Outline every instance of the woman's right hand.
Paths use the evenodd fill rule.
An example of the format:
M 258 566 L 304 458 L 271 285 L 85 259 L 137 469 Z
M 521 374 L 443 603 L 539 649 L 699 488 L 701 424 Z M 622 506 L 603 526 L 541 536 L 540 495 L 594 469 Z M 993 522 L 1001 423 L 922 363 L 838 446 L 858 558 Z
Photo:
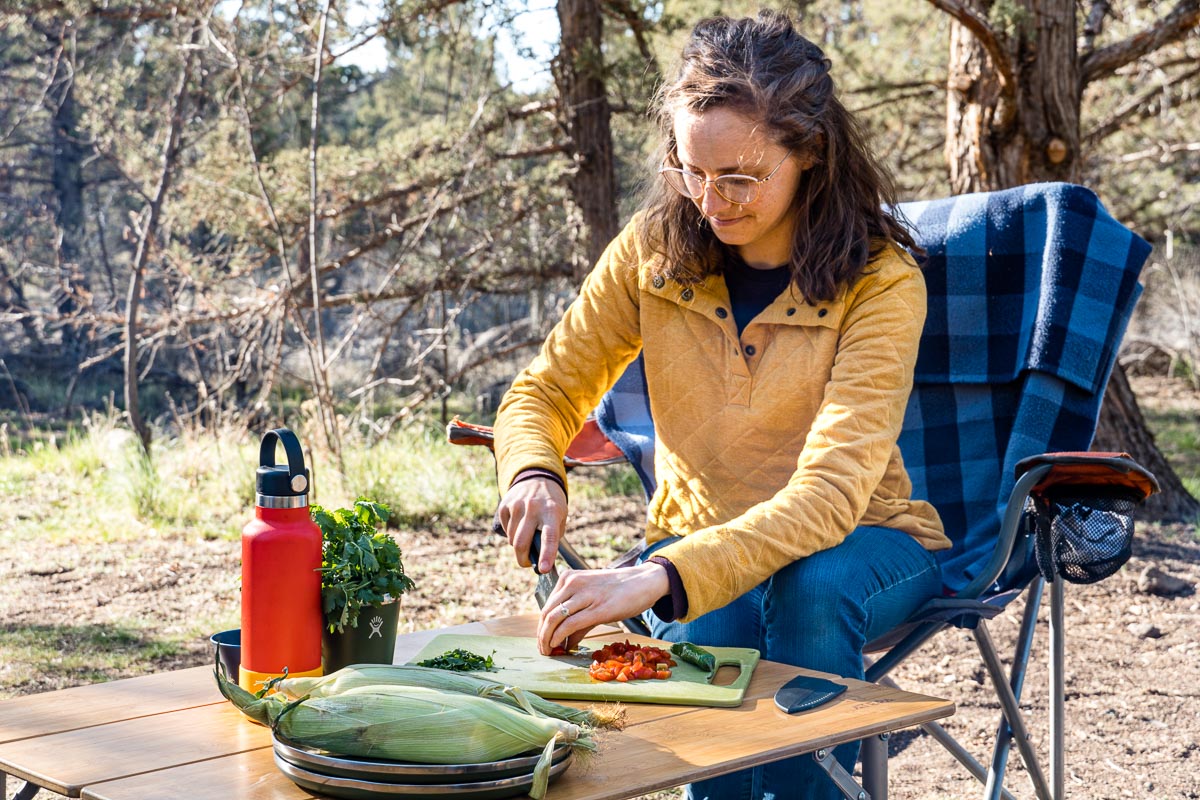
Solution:
M 541 530 L 540 560 L 536 570 L 540 573 L 548 572 L 552 566 L 564 531 L 568 505 L 565 493 L 558 483 L 548 478 L 534 477 L 515 483 L 504 495 L 497 509 L 496 520 L 515 552 L 517 563 L 523 567 L 532 566 L 529 551 L 535 531 Z

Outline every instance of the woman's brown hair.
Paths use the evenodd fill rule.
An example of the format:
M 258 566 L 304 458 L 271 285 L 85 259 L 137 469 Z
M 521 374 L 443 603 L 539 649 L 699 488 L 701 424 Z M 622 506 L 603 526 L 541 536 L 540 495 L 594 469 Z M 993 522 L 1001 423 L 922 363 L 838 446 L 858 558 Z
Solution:
M 677 76 L 658 90 L 654 106 L 663 140 L 654 165 L 680 166 L 675 153 L 674 116 L 680 109 L 695 112 L 721 107 L 764 121 L 773 139 L 813 164 L 802 175 L 793 205 L 797 220 L 791 258 L 792 281 L 805 300 L 812 303 L 834 299 L 841 285 L 855 283 L 869 260 L 889 240 L 920 254 L 910 232 L 881 206 L 896 204 L 893 180 L 872 154 L 863 128 L 837 98 L 829 61 L 821 49 L 798 33 L 786 15 L 765 9 L 752 19 L 709 18 L 697 23 L 683 51 Z M 673 191 L 662 179 L 654 181 L 644 204 L 647 240 L 665 256 L 664 276 L 693 283 L 722 268 L 724 248 L 693 201 Z

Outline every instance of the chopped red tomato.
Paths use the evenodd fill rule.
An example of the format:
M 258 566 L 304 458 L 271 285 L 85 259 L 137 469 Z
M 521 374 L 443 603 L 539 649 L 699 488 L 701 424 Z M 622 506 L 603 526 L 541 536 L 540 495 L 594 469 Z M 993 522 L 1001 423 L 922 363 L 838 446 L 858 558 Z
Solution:
M 613 642 L 594 652 L 592 664 L 589 673 L 594 680 L 627 682 L 635 680 L 660 679 L 668 679 L 671 675 L 670 668 L 677 665 L 670 653 L 662 648 L 636 645 L 627 640 L 623 642 Z

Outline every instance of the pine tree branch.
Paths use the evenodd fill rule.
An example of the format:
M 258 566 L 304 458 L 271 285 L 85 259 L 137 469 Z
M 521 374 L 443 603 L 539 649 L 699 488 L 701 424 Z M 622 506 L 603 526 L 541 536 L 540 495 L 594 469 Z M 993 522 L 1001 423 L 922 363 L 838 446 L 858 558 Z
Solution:
M 853 114 L 861 114 L 876 108 L 889 105 L 910 99 L 941 95 L 945 92 L 945 86 L 931 86 L 925 85 L 910 91 L 898 92 L 862 106 L 855 106 L 849 109 Z
M 625 23 L 633 35 L 639 51 L 645 63 L 647 71 L 654 75 L 660 75 L 659 65 L 649 44 L 646 35 L 646 25 L 642 9 L 636 8 L 631 0 L 606 0 L 603 7 L 608 12 Z
M 927 0 L 936 8 L 952 17 L 970 31 L 987 53 L 996 70 L 1001 89 L 1007 94 L 1012 94 L 1015 86 L 1015 75 L 1011 60 L 1002 46 L 995 30 L 991 25 L 988 19 L 977 11 L 956 0 Z
M 1086 133 L 1083 138 L 1088 145 L 1094 146 L 1123 127 L 1133 118 L 1143 118 L 1156 115 L 1158 111 L 1153 108 L 1154 101 L 1160 97 L 1169 87 L 1191 79 L 1200 76 L 1200 66 L 1154 86 L 1135 96 L 1117 110 L 1107 119 Z
M 1084 47 L 1084 55 L 1093 52 L 1096 38 L 1102 33 L 1105 18 L 1110 14 L 1110 4 L 1108 0 L 1094 0 L 1087 16 L 1083 31 Z
M 1163 163 L 1170 163 L 1177 153 L 1188 153 L 1193 152 L 1200 153 L 1200 141 L 1194 142 L 1167 144 L 1161 144 L 1138 151 L 1121 155 L 1119 159 L 1120 163 L 1127 163 L 1154 158 Z
M 1080 79 L 1082 88 L 1095 80 L 1111 75 L 1124 66 L 1166 45 L 1183 39 L 1200 24 L 1200 0 L 1180 0 L 1171 12 L 1150 27 L 1124 40 L 1092 52 L 1082 58 L 1080 65 Z
M 888 82 L 864 85 L 845 89 L 841 93 L 847 96 L 861 94 L 873 94 L 887 92 L 904 92 L 915 89 L 925 89 L 941 91 L 946 90 L 944 78 L 940 80 L 919 80 L 900 82 Z

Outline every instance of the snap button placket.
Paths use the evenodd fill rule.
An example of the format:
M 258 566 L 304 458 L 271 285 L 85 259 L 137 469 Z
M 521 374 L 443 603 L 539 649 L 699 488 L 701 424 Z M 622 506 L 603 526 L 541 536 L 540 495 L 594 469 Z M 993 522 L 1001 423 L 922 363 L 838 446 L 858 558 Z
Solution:
M 743 349 L 746 355 L 751 357 L 755 355 L 757 351 L 755 345 L 745 345 Z
M 693 291 L 690 287 L 684 289 L 681 293 L 681 297 L 685 302 L 689 302 L 693 299 L 694 295 Z
M 665 279 L 660 275 L 655 275 L 652 280 L 652 285 L 657 289 L 662 289 L 665 284 Z
M 727 318 L 728 314 L 727 310 L 722 307 L 718 307 L 715 311 L 716 317 L 723 319 Z

